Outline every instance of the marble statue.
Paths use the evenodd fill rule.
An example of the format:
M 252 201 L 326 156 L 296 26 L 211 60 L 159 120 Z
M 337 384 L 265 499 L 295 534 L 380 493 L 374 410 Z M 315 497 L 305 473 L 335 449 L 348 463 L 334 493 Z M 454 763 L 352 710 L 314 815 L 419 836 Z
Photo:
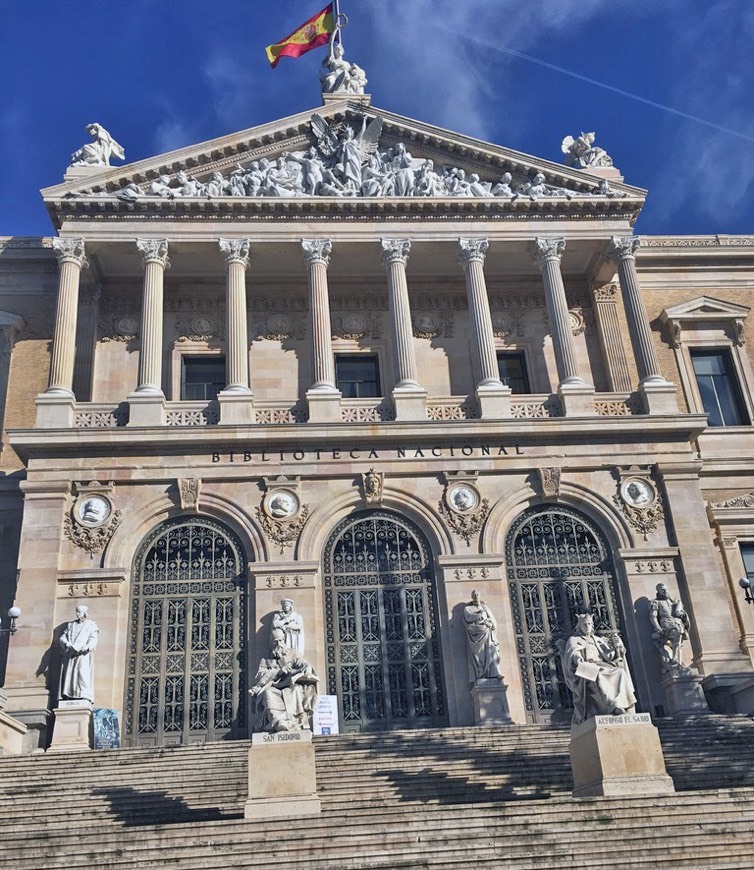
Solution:
M 473 590 L 471 595 L 472 601 L 464 607 L 463 616 L 467 637 L 469 672 L 469 680 L 474 683 L 481 679 L 501 679 L 499 645 L 496 632 L 497 627 L 495 619 L 487 605 L 482 601 L 477 590 Z
M 323 93 L 340 93 L 363 94 L 367 83 L 367 79 L 363 69 L 356 65 L 345 60 L 343 46 L 340 40 L 339 31 L 337 28 L 330 41 L 328 54 L 323 61 L 320 73 L 320 80 Z
M 318 678 L 311 664 L 285 645 L 283 631 L 274 628 L 271 634 L 272 647 L 270 657 L 261 660 L 254 685 L 250 690 L 254 703 L 254 716 L 253 727 L 255 731 L 276 732 L 310 730 L 312 714 L 316 703 Z
M 688 637 L 688 633 L 690 626 L 690 620 L 680 601 L 672 598 L 666 585 L 660 582 L 656 587 L 656 597 L 651 601 L 649 617 L 652 629 L 652 638 L 661 656 L 663 671 L 686 670 L 682 665 L 681 654 L 683 644 Z
M 83 699 L 93 702 L 93 667 L 92 654 L 97 645 L 99 633 L 96 623 L 88 618 L 88 608 L 80 604 L 76 609 L 76 619 L 68 623 L 60 641 L 63 656 L 60 681 L 59 700 Z
M 99 123 L 91 123 L 86 128 L 87 132 L 92 136 L 94 141 L 84 145 L 72 154 L 69 167 L 84 166 L 110 166 L 110 158 L 114 157 L 125 160 L 125 153 L 123 148 Z
M 573 697 L 573 723 L 577 724 L 598 715 L 620 715 L 634 711 L 636 700 L 632 681 L 625 658 L 625 647 L 617 632 L 612 632 L 607 639 L 594 633 L 594 619 L 590 613 L 577 614 L 577 623 L 573 634 L 565 643 L 562 655 L 562 664 L 565 682 Z
M 293 610 L 293 601 L 289 599 L 282 599 L 280 603 L 280 610 L 273 615 L 272 631 L 282 632 L 282 639 L 285 647 L 299 655 L 303 655 L 305 647 L 305 641 L 303 617 Z
M 594 146 L 595 132 L 582 133 L 577 137 L 566 136 L 563 140 L 561 147 L 564 154 L 568 155 L 566 160 L 567 165 L 579 168 L 596 167 L 613 167 L 613 161 L 604 149 Z

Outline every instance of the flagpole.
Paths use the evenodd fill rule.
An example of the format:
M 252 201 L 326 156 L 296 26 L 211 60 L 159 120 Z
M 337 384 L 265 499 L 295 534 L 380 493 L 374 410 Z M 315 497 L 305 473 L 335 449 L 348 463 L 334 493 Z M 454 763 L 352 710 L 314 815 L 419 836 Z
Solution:
M 339 0 L 334 0 L 335 24 L 335 33 L 338 41 L 342 46 L 342 37 L 340 21 L 340 9 Z

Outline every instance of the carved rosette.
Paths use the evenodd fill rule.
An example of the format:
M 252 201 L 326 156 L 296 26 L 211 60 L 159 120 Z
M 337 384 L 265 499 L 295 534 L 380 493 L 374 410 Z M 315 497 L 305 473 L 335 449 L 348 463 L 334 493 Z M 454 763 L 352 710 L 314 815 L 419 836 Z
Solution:
M 407 263 L 411 247 L 411 242 L 407 239 L 395 239 L 381 238 L 382 258 L 386 266 L 392 263 L 400 263 L 405 267 Z
M 535 248 L 533 258 L 534 261 L 541 269 L 546 262 L 555 260 L 560 261 L 566 245 L 565 239 L 561 237 L 557 238 L 544 238 L 538 237 L 534 239 Z
M 226 265 L 237 263 L 243 266 L 244 270 L 248 268 L 250 263 L 250 248 L 251 244 L 249 238 L 237 239 L 227 239 L 221 238 L 219 241 L 219 246 L 224 257 Z
M 301 244 L 304 254 L 304 261 L 307 267 L 320 263 L 327 267 L 329 264 L 332 251 L 332 243 L 330 239 L 318 239 L 314 240 L 302 240 Z
M 54 237 L 52 240 L 52 246 L 59 263 L 70 262 L 81 268 L 87 267 L 88 263 L 85 251 L 85 243 L 83 238 L 62 238 Z
M 633 236 L 621 237 L 613 236 L 608 251 L 607 256 L 609 260 L 617 261 L 629 259 L 634 260 L 636 255 L 636 251 L 640 245 L 641 241 L 639 237 Z
M 140 238 L 136 240 L 137 248 L 142 257 L 143 263 L 157 263 L 166 270 L 170 268 L 170 261 L 168 255 L 168 241 L 166 238 L 160 239 L 150 239 Z
M 489 247 L 489 241 L 484 238 L 479 239 L 469 238 L 460 238 L 458 242 L 459 246 L 458 262 L 463 265 L 473 262 L 479 262 L 484 263 Z

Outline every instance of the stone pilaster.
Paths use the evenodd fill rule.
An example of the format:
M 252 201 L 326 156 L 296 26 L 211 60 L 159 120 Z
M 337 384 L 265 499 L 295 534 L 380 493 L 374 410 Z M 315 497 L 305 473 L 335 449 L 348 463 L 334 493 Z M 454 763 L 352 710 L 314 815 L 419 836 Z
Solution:
M 309 312 L 312 341 L 312 362 L 313 384 L 307 392 L 310 422 L 327 422 L 340 420 L 340 401 L 341 395 L 335 384 L 335 364 L 332 346 L 327 270 L 333 245 L 329 239 L 301 240 L 308 273 L 309 301 Z
M 667 382 L 661 373 L 657 356 L 653 342 L 647 314 L 639 286 L 636 268 L 636 251 L 640 243 L 639 238 L 633 236 L 621 237 L 613 236 L 607 257 L 616 263 L 629 331 L 639 376 L 639 389 L 646 412 L 656 414 L 677 413 L 675 386 Z
M 609 383 L 609 389 L 614 392 L 627 393 L 631 391 L 631 383 L 626 352 L 620 327 L 616 297 L 619 288 L 614 284 L 610 283 L 592 287 L 593 309 L 598 330 L 603 360 Z
M 220 420 L 222 424 L 231 424 L 253 422 L 252 392 L 250 386 L 246 283 L 246 272 L 250 263 L 250 239 L 219 239 L 219 245 L 227 266 L 226 285 L 226 333 L 227 337 L 226 386 L 218 397 L 220 408 Z
M 144 264 L 144 276 L 141 325 L 141 348 L 139 364 L 139 381 L 136 391 L 129 396 L 130 410 L 129 426 L 161 425 L 164 417 L 165 397 L 162 390 L 163 312 L 163 296 L 164 274 L 170 265 L 168 254 L 168 239 L 137 239 L 136 244 Z
M 92 401 L 92 388 L 94 377 L 94 358 L 97 335 L 97 326 L 99 303 L 101 295 L 101 287 L 97 285 L 82 287 L 80 293 L 80 313 L 76 343 L 77 355 L 74 373 L 74 392 L 79 401 Z
M 586 383 L 579 374 L 565 291 L 560 266 L 561 258 L 566 244 L 564 238 L 535 238 L 535 250 L 534 259 L 542 274 L 547 308 L 559 380 L 558 393 L 566 416 L 594 414 L 593 396 L 594 388 Z
M 426 418 L 425 402 L 426 394 L 418 382 L 406 272 L 406 266 L 411 245 L 409 239 L 390 239 L 382 238 L 381 243 L 383 260 L 387 270 L 389 305 L 392 322 L 396 367 L 396 385 L 393 395 L 397 420 L 414 420 Z
M 458 261 L 464 267 L 469 313 L 472 326 L 475 370 L 479 379 L 475 391 L 481 419 L 510 417 L 510 389 L 500 381 L 491 315 L 484 272 L 484 263 L 489 244 L 487 239 L 460 238 Z

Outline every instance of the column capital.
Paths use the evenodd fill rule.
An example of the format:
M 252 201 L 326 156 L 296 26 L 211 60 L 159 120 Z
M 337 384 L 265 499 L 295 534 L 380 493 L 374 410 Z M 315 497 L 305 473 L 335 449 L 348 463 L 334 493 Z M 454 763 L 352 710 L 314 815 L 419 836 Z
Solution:
M 607 254 L 608 259 L 616 262 L 629 259 L 635 261 L 636 252 L 641 242 L 640 238 L 636 236 L 630 236 L 624 237 L 612 236 L 610 244 Z
M 166 238 L 158 239 L 137 238 L 136 242 L 137 248 L 141 255 L 145 265 L 151 262 L 159 263 L 166 270 L 171 267 L 168 255 L 168 241 Z
M 330 239 L 314 239 L 312 240 L 302 239 L 301 244 L 304 254 L 304 259 L 307 266 L 310 266 L 315 263 L 322 263 L 326 266 L 329 265 L 332 248 L 332 243 Z
M 411 247 L 411 242 L 407 239 L 395 239 L 381 238 L 382 256 L 385 265 L 395 262 L 400 262 L 405 266 L 407 262 Z
M 52 245 L 59 263 L 70 262 L 84 268 L 88 263 L 85 251 L 85 243 L 83 238 L 62 238 L 54 237 L 52 240 Z
M 458 262 L 464 264 L 477 261 L 484 263 L 485 258 L 489 247 L 489 241 L 485 238 L 459 238 L 458 242 L 459 246 Z
M 233 263 L 239 263 L 246 269 L 249 267 L 251 254 L 250 249 L 250 238 L 232 239 L 220 238 L 219 245 L 227 266 Z
M 561 237 L 549 238 L 535 237 L 534 242 L 535 247 L 533 255 L 534 261 L 541 269 L 547 261 L 557 260 L 559 263 L 566 245 L 565 238 Z
M 609 303 L 613 303 L 617 300 L 619 287 L 614 281 L 609 283 L 593 284 L 590 289 L 593 300 L 598 303 L 602 302 Z

